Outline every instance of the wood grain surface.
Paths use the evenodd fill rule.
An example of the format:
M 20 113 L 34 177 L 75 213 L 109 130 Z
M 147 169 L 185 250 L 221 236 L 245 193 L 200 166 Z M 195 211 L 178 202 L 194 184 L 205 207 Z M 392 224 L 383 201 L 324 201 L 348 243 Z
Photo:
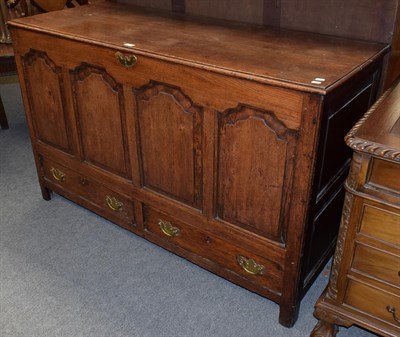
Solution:
M 155 12 L 143 9 L 134 9 L 126 6 L 107 3 L 77 8 L 14 20 L 10 26 L 26 26 L 31 29 L 44 30 L 60 36 L 83 40 L 89 43 L 107 44 L 136 53 L 164 57 L 175 62 L 189 62 L 194 66 L 230 73 L 235 72 L 237 76 L 241 76 L 259 80 L 279 81 L 283 85 L 290 83 L 316 90 L 325 90 L 361 67 L 365 66 L 381 53 L 385 45 L 373 43 L 350 41 L 337 38 L 305 33 L 234 24 L 207 19 L 192 20 L 186 17 L 176 17 L 161 13 L 152 24 L 147 23 Z M 112 32 L 114 22 L 118 22 L 119 32 Z M 134 47 L 126 48 L 126 43 L 134 44 Z M 319 78 L 325 79 L 322 81 L 312 82 Z

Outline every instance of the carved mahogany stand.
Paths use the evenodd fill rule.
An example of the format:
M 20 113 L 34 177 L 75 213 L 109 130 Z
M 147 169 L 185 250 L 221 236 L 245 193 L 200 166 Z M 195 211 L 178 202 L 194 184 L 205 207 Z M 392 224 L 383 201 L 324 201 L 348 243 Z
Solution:
M 399 280 L 400 252 L 400 111 L 400 85 L 397 84 L 387 91 L 354 127 L 346 137 L 346 143 L 355 151 L 349 175 L 345 185 L 347 189 L 338 239 L 329 284 L 317 303 L 314 315 L 320 320 L 312 332 L 310 337 L 335 337 L 338 331 L 338 326 L 348 326 L 355 324 L 385 337 L 400 337 L 400 284 Z

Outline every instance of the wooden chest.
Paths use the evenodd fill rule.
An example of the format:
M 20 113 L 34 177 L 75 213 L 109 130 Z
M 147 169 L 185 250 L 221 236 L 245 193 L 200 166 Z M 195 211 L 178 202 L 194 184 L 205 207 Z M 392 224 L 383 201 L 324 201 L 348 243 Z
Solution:
M 347 144 L 355 151 L 349 176 L 346 183 L 347 191 L 336 251 L 329 284 L 317 303 L 315 315 L 321 320 L 312 333 L 314 337 L 331 337 L 336 335 L 338 325 L 348 326 L 357 324 L 382 336 L 396 337 L 400 335 L 400 84 L 398 84 L 383 95 L 376 104 L 349 133 L 346 139 Z
M 378 91 L 383 57 L 387 50 L 387 45 L 343 40 L 317 35 L 179 16 L 104 3 L 14 20 L 10 25 L 40 184 L 45 199 L 50 199 L 50 191 L 54 191 L 167 249 L 227 279 L 273 300 L 281 305 L 280 322 L 291 327 L 297 317 L 300 300 L 332 252 L 336 237 L 344 194 L 342 184 L 347 174 L 351 153 L 344 144 L 343 137 L 374 101 Z

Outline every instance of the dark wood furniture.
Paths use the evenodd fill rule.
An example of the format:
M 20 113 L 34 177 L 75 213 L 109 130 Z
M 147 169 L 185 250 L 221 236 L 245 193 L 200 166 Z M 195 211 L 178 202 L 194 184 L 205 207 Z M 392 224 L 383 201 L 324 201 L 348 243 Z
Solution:
M 348 326 L 356 324 L 382 336 L 395 337 L 400 335 L 400 85 L 398 84 L 384 94 L 347 136 L 346 142 L 354 151 L 350 174 L 346 183 L 347 191 L 336 251 L 329 284 L 316 305 L 315 316 L 321 320 L 312 333 L 312 337 L 335 337 L 339 325 Z
M 8 76 L 17 74 L 15 59 L 14 58 L 14 53 L 11 45 L 7 44 L 0 44 L 0 76 Z M 9 126 L 2 99 L 0 95 L 0 127 L 3 129 L 8 129 Z
M 4 107 L 3 102 L 1 96 L 0 97 L 0 128 L 3 129 L 9 129 L 8 119 L 7 118 Z
M 398 78 L 400 78 L 400 3 L 397 7 L 396 19 L 394 28 L 391 41 L 390 40 L 391 46 L 391 52 L 389 56 L 387 73 L 385 86 L 386 88 L 390 87 L 393 82 Z
M 109 3 L 103 3 L 16 20 L 10 23 L 23 95 L 40 184 L 45 199 L 50 199 L 50 191 L 55 191 L 161 246 L 223 277 L 280 303 L 280 323 L 290 327 L 296 321 L 300 300 L 330 256 L 334 248 L 344 194 L 342 184 L 347 174 L 351 152 L 344 144 L 343 137 L 374 101 L 378 91 L 383 58 L 388 48 L 385 44 L 352 41 L 318 35 L 179 16 Z
M 317 0 L 249 0 L 233 1 L 197 0 L 108 0 L 111 1 L 165 9 L 177 13 L 219 18 L 234 21 L 252 23 L 273 27 L 318 33 L 348 38 L 387 43 L 391 45 L 391 51 L 386 60 L 384 69 L 385 84 L 387 88 L 400 74 L 400 0 L 338 0 L 329 2 Z
M 56 0 L 58 1 L 52 0 L 30 0 L 31 3 L 38 9 L 43 12 L 45 12 L 59 10 L 63 9 L 65 7 L 72 8 L 78 5 L 81 5 L 88 4 L 88 0 Z
M 10 76 L 15 75 L 17 74 L 17 70 L 15 61 L 13 48 L 11 44 L 0 44 L 0 76 Z

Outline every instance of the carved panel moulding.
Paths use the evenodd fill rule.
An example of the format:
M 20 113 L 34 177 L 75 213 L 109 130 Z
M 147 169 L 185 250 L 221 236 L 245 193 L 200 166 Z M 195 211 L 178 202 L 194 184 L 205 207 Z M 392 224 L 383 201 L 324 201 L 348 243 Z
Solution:
M 221 219 L 258 233 L 278 242 L 285 242 L 286 234 L 286 224 L 285 217 L 290 207 L 290 199 L 286 192 L 290 187 L 293 181 L 294 160 L 296 151 L 295 140 L 298 135 L 298 131 L 290 129 L 271 112 L 240 104 L 235 108 L 230 109 L 218 114 L 218 159 L 217 216 Z M 260 206 L 256 212 L 249 212 L 246 204 L 260 202 Z M 259 188 L 247 189 L 249 179 Z M 248 158 L 254 163 L 239 160 L 235 158 Z M 273 157 L 266 167 L 265 158 Z M 273 156 L 271 149 L 276 149 Z M 276 213 L 275 209 L 283 209 Z
M 344 245 L 348 229 L 350 218 L 351 210 L 353 202 L 353 195 L 347 192 L 345 198 L 342 215 L 341 223 L 337 241 L 336 250 L 334 257 L 330 278 L 328 289 L 327 296 L 332 299 L 336 299 L 338 291 L 337 290 L 337 283 L 340 265 L 344 250 Z
M 141 140 L 140 145 L 142 184 L 150 188 L 176 198 L 200 209 L 202 202 L 202 142 L 203 108 L 195 104 L 179 87 L 154 81 L 150 81 L 149 83 L 134 91 L 137 99 L 138 125 L 138 133 Z M 190 168 L 191 174 L 186 170 L 175 170 L 173 161 L 178 153 L 182 156 L 180 166 Z M 159 153 L 160 157 L 164 157 L 164 166 L 154 169 L 159 166 L 155 153 Z M 177 132 L 168 135 L 164 134 L 164 129 L 167 124 Z M 151 121 L 165 118 L 165 122 L 157 126 Z M 162 168 L 165 178 L 160 180 L 160 172 Z M 171 107 L 163 111 L 159 106 L 167 106 Z M 165 177 L 171 178 L 166 181 Z
M 130 165 L 128 151 L 128 146 L 124 140 L 127 136 L 123 90 L 122 85 L 115 80 L 104 68 L 86 63 L 82 63 L 81 65 L 70 71 L 72 82 L 74 105 L 74 111 L 75 109 L 80 144 L 83 157 L 86 162 L 126 178 L 130 179 Z M 88 133 L 97 140 L 89 143 L 83 135 Z M 112 130 L 108 138 L 104 137 L 105 130 Z M 107 151 L 99 150 L 103 147 L 110 149 Z
M 361 168 L 362 156 L 359 154 L 355 152 L 353 156 L 350 169 L 347 180 L 347 186 L 352 189 L 354 190 L 356 188 L 357 184 L 357 179 L 359 172 Z
M 22 58 L 22 62 L 26 81 L 26 85 L 29 89 L 29 93 L 28 98 L 30 109 L 36 113 L 33 116 L 33 124 L 37 131 L 37 137 L 43 142 L 69 153 L 72 151 L 69 136 L 69 130 L 67 120 L 65 90 L 64 79 L 62 75 L 62 68 L 56 65 L 54 61 L 44 52 L 33 49 L 30 49 Z M 49 125 L 59 130 L 54 133 L 50 132 Z M 51 111 L 54 113 L 47 113 Z

